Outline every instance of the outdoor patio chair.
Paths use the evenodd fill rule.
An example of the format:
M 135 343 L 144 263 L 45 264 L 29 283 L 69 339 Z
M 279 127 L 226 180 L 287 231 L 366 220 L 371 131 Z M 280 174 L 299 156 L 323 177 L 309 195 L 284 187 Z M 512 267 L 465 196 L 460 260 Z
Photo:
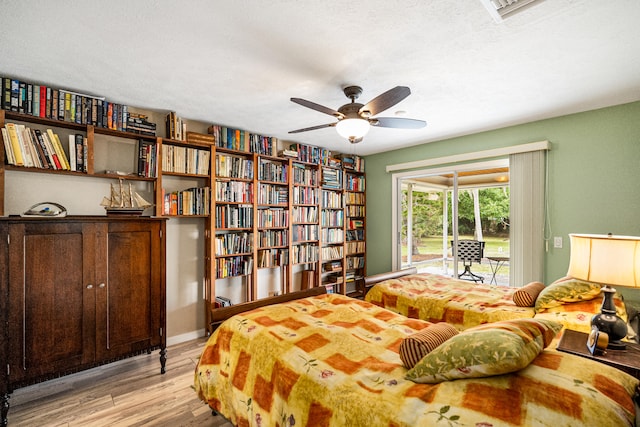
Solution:
M 464 271 L 457 276 L 461 279 L 483 283 L 485 277 L 472 273 L 471 268 L 472 262 L 481 263 L 483 257 L 485 242 L 474 240 L 458 240 L 457 249 L 458 260 L 463 262 L 464 267 Z

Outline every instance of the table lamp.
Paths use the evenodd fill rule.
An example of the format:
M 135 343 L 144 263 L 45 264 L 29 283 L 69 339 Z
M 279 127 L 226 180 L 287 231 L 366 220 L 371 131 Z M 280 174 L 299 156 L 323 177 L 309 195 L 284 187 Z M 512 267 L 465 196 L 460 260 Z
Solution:
M 613 298 L 616 290 L 610 286 L 616 286 L 640 288 L 640 237 L 607 235 L 570 234 L 571 252 L 568 275 L 574 278 L 604 285 L 602 291 L 604 295 L 600 313 L 593 316 L 591 323 L 592 327 L 596 326 L 599 332 L 606 332 L 609 337 L 608 349 L 623 349 L 627 346 L 621 340 L 627 336 L 627 326 L 624 320 L 617 316 Z

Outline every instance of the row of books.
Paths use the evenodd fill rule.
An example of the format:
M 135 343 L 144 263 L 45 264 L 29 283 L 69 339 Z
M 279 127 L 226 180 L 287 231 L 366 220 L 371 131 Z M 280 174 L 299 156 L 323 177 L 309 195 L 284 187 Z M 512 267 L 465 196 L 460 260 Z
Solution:
M 294 223 L 292 230 L 292 242 L 318 241 L 318 226 L 306 224 L 302 225 L 295 225 Z
M 174 112 L 169 112 L 165 118 L 166 134 L 167 138 L 181 141 L 186 139 L 187 133 L 187 129 L 186 122 Z
M 338 272 L 342 271 L 342 265 L 341 261 L 338 261 L 334 260 L 332 261 L 326 262 L 322 264 L 322 271 L 325 272 Z
M 347 173 L 345 183 L 346 190 L 350 191 L 354 191 L 365 192 L 365 179 L 363 176 L 355 175 Z
M 363 241 L 348 241 L 345 246 L 347 254 L 351 254 L 364 253 L 365 251 L 365 242 Z
M 348 205 L 346 209 L 347 211 L 347 216 L 352 217 L 365 217 L 365 205 Z
M 365 258 L 362 256 L 358 256 L 354 257 L 347 257 L 346 262 L 346 268 L 349 269 L 355 269 L 364 268 L 365 266 Z
M 297 160 L 308 163 L 319 164 L 325 165 L 329 163 L 329 159 L 331 158 L 331 154 L 330 150 L 320 147 L 319 147 L 297 143 L 290 145 L 289 150 L 292 152 L 297 152 Z
M 326 190 L 322 190 L 321 203 L 322 207 L 326 209 L 342 209 L 343 203 L 343 197 L 342 193 L 340 193 L 333 191 Z
M 231 128 L 219 125 L 211 125 L 208 129 L 208 133 L 214 136 L 215 144 L 218 147 L 234 150 L 254 153 L 271 156 L 277 156 L 277 150 L 278 142 L 277 138 L 259 135 L 243 130 Z
M 294 223 L 313 223 L 317 222 L 318 218 L 318 212 L 317 207 L 297 206 L 293 210 L 293 214 L 292 218 Z
M 140 139 L 138 142 L 138 167 L 137 174 L 142 177 L 153 178 L 157 177 L 158 163 L 158 148 L 157 143 Z
M 211 202 L 210 187 L 195 187 L 184 190 L 172 192 L 167 192 L 163 189 L 162 193 L 163 201 L 163 215 L 209 215 Z
M 362 157 L 355 155 L 343 154 L 339 154 L 335 156 L 342 161 L 342 168 L 346 170 L 352 170 L 358 172 L 365 172 L 365 161 Z
M 288 233 L 286 229 L 281 230 L 268 230 L 260 231 L 258 235 L 258 248 L 264 248 L 278 246 L 286 246 L 288 243 Z
M 332 244 L 343 243 L 344 237 L 342 230 L 334 228 L 323 228 L 321 235 L 323 243 Z
M 37 84 L 8 77 L 1 77 L 1 92 L 2 96 L 0 105 L 2 109 L 38 117 L 106 128 L 123 131 L 127 131 L 128 119 L 128 106 L 121 104 L 107 101 L 102 97 L 93 96 L 55 87 Z
M 318 246 L 314 244 L 305 243 L 305 244 L 296 245 L 292 247 L 291 260 L 293 264 L 310 263 L 317 262 L 319 258 L 318 257 L 319 252 L 318 250 Z
M 359 193 L 350 192 L 346 193 L 346 202 L 347 204 L 351 204 L 364 205 L 365 203 L 365 194 L 363 193 Z
M 318 204 L 318 191 L 313 187 L 293 187 L 293 204 Z
M 260 159 L 258 165 L 258 179 L 261 180 L 274 182 L 287 183 L 288 181 L 288 167 L 279 162 L 275 162 L 267 160 Z
M 215 210 L 215 222 L 216 228 L 253 228 L 253 208 L 249 206 L 221 205 L 216 205 Z
M 321 248 L 321 259 L 324 260 L 333 260 L 338 259 L 343 257 L 343 250 L 342 246 L 327 246 L 329 247 L 325 247 Z
M 289 253 L 287 249 L 264 249 L 258 251 L 257 264 L 258 268 L 270 268 L 282 266 L 289 264 Z
M 233 277 L 251 274 L 253 266 L 253 258 L 248 256 L 232 256 L 234 257 L 216 258 L 216 278 L 218 279 L 222 278 Z
M 295 185 L 316 186 L 318 182 L 317 175 L 317 170 L 308 168 L 301 164 L 297 163 L 292 163 L 292 169 L 293 181 Z
M 276 185 L 260 183 L 258 189 L 258 204 L 267 205 L 284 205 L 288 204 L 288 188 L 280 185 Z
M 210 151 L 181 146 L 177 146 L 165 144 L 162 150 L 162 171 L 167 172 L 203 175 L 209 175 L 210 171 L 211 155 Z
M 251 253 L 252 249 L 253 237 L 252 233 L 242 232 L 240 233 L 233 233 L 219 234 L 215 236 L 215 252 L 216 256 L 220 256 Z
M 86 171 L 86 138 L 81 134 L 69 134 L 68 143 L 63 144 L 59 136 L 50 129 L 44 131 L 34 128 L 30 128 L 22 124 L 6 123 L 2 130 L 2 135 L 7 163 L 11 165 L 59 170 Z M 68 145 L 65 150 L 64 144 Z
M 337 169 L 322 167 L 322 187 L 326 188 L 335 189 L 342 189 L 342 171 Z
M 341 210 L 322 210 L 321 215 L 321 225 L 324 227 L 343 227 L 344 223 L 344 212 Z
M 240 179 L 253 179 L 253 160 L 242 157 L 219 153 L 216 153 L 216 176 L 220 177 Z
M 253 203 L 253 185 L 251 182 L 233 181 L 216 181 L 216 201 L 221 202 Z
M 364 240 L 365 235 L 364 234 L 364 229 L 361 228 L 359 229 L 346 230 L 346 240 L 349 241 L 359 241 Z
M 287 227 L 289 222 L 289 211 L 284 209 L 258 209 L 258 228 L 276 228 Z
M 128 112 L 126 113 L 127 117 L 126 126 L 122 130 L 133 133 L 150 136 L 156 136 L 156 124 L 149 121 L 147 115 L 135 113 Z

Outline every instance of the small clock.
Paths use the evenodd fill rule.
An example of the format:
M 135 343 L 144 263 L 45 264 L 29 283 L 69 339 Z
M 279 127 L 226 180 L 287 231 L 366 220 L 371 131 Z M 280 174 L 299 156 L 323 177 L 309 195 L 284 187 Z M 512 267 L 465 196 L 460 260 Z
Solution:
M 609 339 L 608 334 L 604 332 L 600 332 L 596 326 L 592 326 L 592 327 L 587 340 L 587 347 L 592 355 L 603 354 L 607 348 Z

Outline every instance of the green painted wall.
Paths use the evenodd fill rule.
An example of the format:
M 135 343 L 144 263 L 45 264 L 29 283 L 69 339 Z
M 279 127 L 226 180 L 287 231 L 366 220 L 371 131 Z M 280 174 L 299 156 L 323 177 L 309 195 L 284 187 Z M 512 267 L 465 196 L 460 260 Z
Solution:
M 391 174 L 384 171 L 388 165 L 547 140 L 551 142 L 552 147 L 549 153 L 549 195 L 550 217 L 553 236 L 562 236 L 564 241 L 563 249 L 550 248 L 545 257 L 545 280 L 547 284 L 566 274 L 570 251 L 568 233 L 582 233 L 640 235 L 640 101 L 622 105 L 504 128 L 382 153 L 366 157 L 367 187 L 367 275 L 390 270 L 392 265 L 391 230 L 392 223 Z

